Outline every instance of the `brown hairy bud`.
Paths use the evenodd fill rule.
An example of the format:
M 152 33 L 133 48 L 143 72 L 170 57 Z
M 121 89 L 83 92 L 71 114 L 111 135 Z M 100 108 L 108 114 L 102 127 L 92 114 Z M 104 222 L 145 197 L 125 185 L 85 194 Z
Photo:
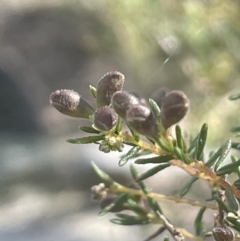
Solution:
M 160 88 L 154 92 L 152 94 L 150 98 L 154 100 L 158 105 L 161 109 L 162 103 L 162 102 L 168 91 L 168 89 L 164 87 L 162 87 Z
M 165 97 L 162 99 L 161 106 L 161 119 L 163 127 L 166 129 L 173 125 L 177 123 L 187 114 L 189 107 L 189 100 L 183 91 L 172 91 L 167 93 Z
M 140 94 L 134 91 L 133 91 L 129 92 L 129 93 L 137 98 L 141 104 L 148 106 L 149 105 L 148 101 L 144 98 L 140 96 Z
M 88 104 L 78 93 L 72 90 L 68 90 L 64 89 L 65 90 L 58 90 L 52 93 L 50 96 L 49 100 L 50 104 L 63 114 L 73 117 L 80 118 L 84 118 L 88 119 L 90 115 L 91 115 L 95 112 L 94 111 L 93 107 Z
M 137 132 L 140 134 L 150 137 L 156 137 L 158 134 L 158 128 L 156 120 L 150 108 L 147 106 L 139 104 L 137 104 L 132 106 L 131 106 L 127 112 L 126 119 L 126 121 L 129 125 L 132 128 Z
M 116 126 L 118 118 L 118 116 L 114 109 L 108 106 L 104 106 L 97 109 L 94 114 L 94 120 L 93 118 L 94 125 L 98 130 L 103 131 L 108 131 L 112 129 Z
M 214 227 L 212 231 L 213 236 L 216 241 L 233 241 L 234 239 L 234 234 L 232 230 L 228 227 L 224 226 L 216 226 L 218 227 Z
M 119 72 L 115 71 L 111 71 L 105 75 L 98 81 L 97 86 L 97 94 L 96 98 L 97 104 L 98 107 L 105 106 L 109 105 L 111 103 L 111 99 L 114 93 L 118 91 L 122 90 L 125 79 L 124 75 Z
M 129 108 L 134 105 L 140 103 L 139 99 L 135 96 L 127 92 L 123 91 L 119 91 L 115 93 L 114 94 L 112 98 L 112 106 L 120 117 L 124 119 L 126 118 L 126 114 Z

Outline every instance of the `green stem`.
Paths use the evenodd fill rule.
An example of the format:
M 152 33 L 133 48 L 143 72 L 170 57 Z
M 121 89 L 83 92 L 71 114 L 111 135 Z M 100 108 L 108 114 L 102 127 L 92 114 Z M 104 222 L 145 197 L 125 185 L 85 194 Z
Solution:
M 210 209 L 214 210 L 218 210 L 218 208 L 216 205 L 204 202 L 200 202 L 196 200 L 188 199 L 180 197 L 173 196 L 160 194 L 158 193 L 148 192 L 147 196 L 153 198 L 159 200 L 165 200 L 172 201 L 178 203 L 183 203 L 188 204 L 194 206 L 202 207 L 205 206 Z M 110 191 L 114 193 L 126 193 L 131 196 L 146 196 L 143 191 L 129 188 L 126 187 L 121 185 L 114 185 L 110 187 Z

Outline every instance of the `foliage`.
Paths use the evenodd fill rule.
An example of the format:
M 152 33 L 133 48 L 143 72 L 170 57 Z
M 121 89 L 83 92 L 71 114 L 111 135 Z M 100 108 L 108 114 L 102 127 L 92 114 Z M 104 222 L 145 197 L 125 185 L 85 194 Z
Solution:
M 175 90 L 171 92 L 161 88 L 148 102 L 137 94 L 123 91 L 123 86 L 125 79 L 124 75 L 116 71 L 112 71 L 103 76 L 98 82 L 96 88 L 90 85 L 90 91 L 96 100 L 96 110 L 91 106 L 77 93 L 71 90 L 59 90 L 52 93 L 50 97 L 50 104 L 62 113 L 70 116 L 88 119 L 93 123 L 89 126 L 82 126 L 81 130 L 92 135 L 75 139 L 69 139 L 68 142 L 76 144 L 83 144 L 94 143 L 99 145 L 99 150 L 106 153 L 113 151 L 122 152 L 128 144 L 131 148 L 119 161 L 119 167 L 134 159 L 134 164 L 130 164 L 130 172 L 138 188 L 129 188 L 117 182 L 94 163 L 92 163 L 93 169 L 103 182 L 91 188 L 93 198 L 100 201 L 101 207 L 100 216 L 112 212 L 116 214 L 116 218 L 109 220 L 113 223 L 120 225 L 139 225 L 154 224 L 159 227 L 156 232 L 144 240 L 151 240 L 166 230 L 176 240 L 183 240 L 187 238 L 200 241 L 212 235 L 216 241 L 227 240 L 233 240 L 240 230 L 239 204 L 240 196 L 240 160 L 235 156 L 231 155 L 231 163 L 226 164 L 225 160 L 232 148 L 240 150 L 240 142 L 233 142 L 229 139 L 220 143 L 220 147 L 207 157 L 205 149 L 208 135 L 208 125 L 204 123 L 195 138 L 184 138 L 183 132 L 180 126 L 176 124 L 184 118 L 188 111 L 190 102 L 184 92 Z M 143 181 L 170 167 L 175 166 L 182 169 L 192 176 L 188 183 L 179 190 L 179 196 L 169 196 L 153 192 Z M 199 211 L 194 221 L 195 229 L 195 234 L 190 233 L 185 227 L 175 227 L 165 214 L 158 201 L 162 199 L 199 207 Z M 190 190 L 194 182 L 201 179 L 208 183 L 212 194 L 211 198 L 204 202 L 190 199 L 184 197 Z M 207 209 L 215 210 L 216 214 L 212 219 L 214 228 L 210 231 L 203 219 L 204 214 Z M 155 166 L 141 174 L 138 173 L 136 166 L 150 163 Z M 240 94 L 236 94 L 229 97 L 230 101 L 240 99 Z M 240 126 L 231 129 L 238 137 L 240 133 Z M 235 173 L 236 180 L 229 182 L 228 175 Z M 149 152 L 155 156 L 148 157 Z

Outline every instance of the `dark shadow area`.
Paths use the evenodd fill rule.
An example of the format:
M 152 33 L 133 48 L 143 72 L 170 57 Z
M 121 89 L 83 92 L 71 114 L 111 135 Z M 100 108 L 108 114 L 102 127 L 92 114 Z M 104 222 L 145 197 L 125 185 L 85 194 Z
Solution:
M 37 118 L 33 109 L 22 92 L 18 89 L 16 84 L 7 73 L 0 69 L 0 132 L 6 132 L 13 133 L 18 132 L 24 134 L 28 132 L 33 132 L 40 131 L 40 126 L 38 125 Z

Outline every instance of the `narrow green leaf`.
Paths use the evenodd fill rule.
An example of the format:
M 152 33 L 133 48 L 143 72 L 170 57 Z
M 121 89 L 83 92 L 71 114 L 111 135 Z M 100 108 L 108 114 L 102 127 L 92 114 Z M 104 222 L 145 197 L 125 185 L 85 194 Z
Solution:
M 236 142 L 232 142 L 232 146 L 231 147 L 235 149 L 240 150 L 240 143 Z
M 240 132 L 240 126 L 236 126 L 238 127 L 233 127 L 229 130 L 232 132 Z
M 229 144 L 229 140 L 228 140 L 213 154 L 212 154 L 208 161 L 204 164 L 208 167 L 209 167 L 213 166 L 216 162 L 219 157 L 220 159 L 221 154 L 222 155 L 222 159 L 225 155 L 224 153 L 228 153 L 226 151 L 228 148 Z
M 115 129 L 116 133 L 120 133 L 122 130 L 122 121 L 120 117 L 118 117 L 117 123 Z
M 187 151 L 189 153 L 193 151 L 197 146 L 198 141 L 199 137 L 199 132 L 198 135 L 194 138 L 189 147 Z
M 135 219 L 137 216 L 130 215 L 123 213 L 116 213 L 115 216 L 122 219 Z
M 74 144 L 87 144 L 96 142 L 104 139 L 104 137 L 99 135 L 95 136 L 84 137 L 80 138 L 72 139 L 65 140 L 68 142 Z
M 91 164 L 95 172 L 99 177 L 99 178 L 107 184 L 111 185 L 115 183 L 116 185 L 116 182 L 107 174 L 103 171 L 93 162 L 91 162 Z
M 196 217 L 194 224 L 195 227 L 195 231 L 197 235 L 198 236 L 204 237 L 203 236 L 206 231 L 206 227 L 203 222 L 202 219 L 203 219 L 203 215 L 206 209 L 205 205 L 204 207 L 201 207 Z
M 224 220 L 225 223 L 232 228 L 233 228 L 238 231 L 240 232 L 240 220 L 238 216 L 239 215 L 235 215 L 232 213 L 230 213 Z
M 81 128 L 79 129 L 87 133 L 97 134 L 101 133 L 99 131 L 90 126 L 82 126 L 78 127 Z
M 158 217 L 159 213 L 161 214 L 163 213 L 160 206 L 157 201 L 153 198 L 149 197 L 147 197 L 147 200 L 149 205 L 154 212 Z
M 150 107 L 156 120 L 158 121 L 159 119 L 161 110 L 160 109 L 158 105 L 153 99 L 149 99 L 149 101 Z
M 230 189 L 226 189 L 225 193 L 228 204 L 228 205 L 232 210 L 237 211 L 238 211 L 239 205 L 237 200 L 236 197 L 235 197 Z
M 201 160 L 203 156 L 203 153 L 207 138 L 208 129 L 208 125 L 205 123 L 204 123 L 200 131 L 198 140 L 195 152 L 195 157 L 197 160 Z
M 172 164 L 167 163 L 163 163 L 161 164 L 160 164 L 152 168 L 141 175 L 134 181 L 138 182 L 141 181 L 147 178 L 152 176 L 162 170 L 170 166 Z
M 188 156 L 187 157 L 179 147 L 175 147 L 174 150 L 175 155 L 176 153 L 177 158 L 178 158 L 184 162 L 184 163 L 189 164 L 191 163 L 191 161 Z
M 231 148 L 231 139 L 228 139 L 225 143 L 221 148 L 221 153 L 218 160 L 216 162 L 214 167 L 214 171 L 217 171 L 223 162 L 224 160 L 227 156 Z
M 156 140 L 156 141 L 159 146 L 160 147 L 164 150 L 171 153 L 172 151 L 172 147 L 170 143 L 166 140 L 164 138 L 160 137 L 160 138 Z
M 237 179 L 233 184 L 235 185 L 233 186 L 238 186 L 239 188 L 240 184 L 240 179 Z
M 205 199 L 206 202 L 214 201 L 215 200 L 213 196 L 210 197 Z
M 172 157 L 174 156 L 168 155 L 162 155 L 164 156 L 159 156 L 143 159 L 145 158 L 139 159 L 138 159 L 134 162 L 137 164 L 154 164 L 167 162 L 175 158 Z
M 175 147 L 174 150 L 174 152 L 177 158 L 181 160 L 183 160 L 182 154 L 184 154 L 180 151 L 182 150 L 178 147 Z
M 226 218 L 226 220 L 235 225 L 239 226 L 240 229 L 240 218 L 239 220 L 238 216 L 232 216 L 234 215 L 229 216 L 229 214 Z
M 136 180 L 139 176 L 139 174 L 137 170 L 133 164 L 130 164 L 130 171 L 132 176 L 134 180 L 135 182 Z M 143 183 L 145 182 L 141 182 L 141 181 L 137 183 L 145 194 L 146 194 L 150 191 L 148 187 Z
M 226 212 L 227 212 L 227 213 L 232 211 L 221 199 L 221 198 L 216 195 L 214 195 L 214 198 L 220 207 Z
M 137 143 L 140 139 L 140 135 L 135 131 L 127 124 L 128 127 L 131 133 L 134 138 L 134 139 Z
M 126 203 L 127 197 L 128 199 L 128 194 L 124 193 L 121 194 L 110 204 L 99 212 L 99 216 L 103 216 L 107 213 L 111 211 L 113 208 L 119 206 L 117 205 L 122 205 L 125 201 Z
M 134 180 L 135 181 L 139 176 L 139 174 L 137 170 L 133 164 L 131 164 L 130 167 L 130 171 L 132 176 Z
M 180 192 L 180 196 L 182 197 L 185 196 L 190 189 L 191 187 L 194 183 L 195 182 L 199 179 L 196 177 L 192 177 L 186 185 L 184 186 Z
M 238 157 L 234 155 L 231 155 L 231 159 L 233 163 L 234 162 L 238 161 Z
M 235 172 L 236 168 L 240 165 L 240 160 L 236 161 L 238 162 L 228 164 L 222 167 L 218 170 L 217 170 L 216 174 L 219 176 L 226 175 L 224 174 L 229 174 L 233 172 Z
M 128 160 L 136 156 L 137 154 L 141 149 L 142 148 L 138 146 L 134 146 L 136 147 L 131 148 L 126 155 L 123 156 L 120 160 L 118 164 L 120 166 L 122 166 L 127 163 Z
M 182 149 L 185 154 L 186 152 L 186 145 L 184 139 L 183 140 L 181 129 L 179 125 L 176 125 L 175 130 L 176 134 L 177 146 L 181 149 Z
M 97 95 L 97 89 L 94 87 L 90 85 L 89 86 L 90 92 L 95 99 Z
M 147 219 L 147 220 L 140 219 L 137 217 L 132 216 L 128 215 L 126 216 L 129 216 L 124 219 L 112 219 L 109 221 L 115 224 L 122 225 L 130 226 L 133 225 L 144 225 L 150 223 L 150 220 Z
M 229 100 L 236 100 L 240 98 L 240 93 L 236 94 L 234 94 L 228 97 Z
M 194 225 L 195 223 L 195 227 L 198 223 L 202 222 L 203 216 L 206 209 L 206 206 L 202 206 L 204 207 L 201 207 L 196 217 L 195 221 Z
M 234 156 L 236 155 L 231 155 L 231 159 L 232 163 L 234 163 L 238 161 L 238 157 Z M 240 178 L 240 169 L 239 165 L 236 169 L 236 172 L 239 178 Z
M 144 209 L 137 203 L 133 200 L 129 198 L 127 201 L 128 206 L 129 204 L 129 209 L 137 214 L 141 216 L 146 216 L 147 214 L 146 210 Z
M 220 156 L 222 148 L 221 146 L 209 159 L 205 164 L 207 167 L 210 167 L 214 165 L 216 161 Z

